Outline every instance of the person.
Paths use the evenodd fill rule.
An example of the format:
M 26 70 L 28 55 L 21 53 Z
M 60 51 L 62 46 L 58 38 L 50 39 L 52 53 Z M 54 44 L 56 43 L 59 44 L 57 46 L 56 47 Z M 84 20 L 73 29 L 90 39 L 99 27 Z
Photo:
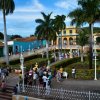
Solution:
M 1 91 L 4 92 L 6 91 L 6 84 L 4 80 L 3 80 L 1 84 Z
M 65 70 L 63 73 L 63 78 L 67 78 L 66 79 L 68 78 L 68 74 Z
M 1 76 L 1 67 L 0 69 L 0 78 Z
M 45 72 L 42 78 L 43 80 L 43 86 L 45 89 L 46 85 L 47 75 L 46 76 Z
M 38 77 L 37 72 L 34 71 L 33 76 L 33 85 L 36 85 L 36 81 Z
M 45 95 L 49 95 L 50 93 L 50 85 L 49 81 L 50 81 L 47 77 L 46 82 L 46 90 Z
M 75 78 L 76 70 L 73 66 L 72 71 L 72 78 Z
M 61 79 L 63 75 L 63 70 L 62 65 L 59 70 L 61 74 Z
M 58 82 L 62 81 L 61 80 L 61 74 L 59 70 L 58 70 L 56 75 L 57 81 Z
M 16 86 L 15 85 L 13 91 L 15 95 L 16 94 L 18 93 L 18 85 L 17 83 Z

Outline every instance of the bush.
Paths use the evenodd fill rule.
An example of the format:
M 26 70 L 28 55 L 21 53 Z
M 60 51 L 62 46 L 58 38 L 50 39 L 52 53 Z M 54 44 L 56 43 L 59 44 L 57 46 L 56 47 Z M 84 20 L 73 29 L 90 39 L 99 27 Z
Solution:
M 76 79 L 87 80 L 94 80 L 94 75 L 95 77 L 94 72 L 95 72 L 94 69 L 76 69 Z M 72 69 L 70 68 L 66 70 L 68 73 L 68 78 L 72 78 Z M 97 79 L 100 79 L 100 70 L 97 70 Z
M 83 69 L 79 69 L 78 71 L 77 69 L 76 78 L 79 79 L 86 79 L 84 80 L 92 79 L 93 80 L 95 75 L 94 74 L 95 70 L 94 72 L 94 69 L 89 70 L 91 69 L 88 70 L 86 69 L 81 70 Z M 100 70 L 97 70 L 97 78 L 100 78 Z
M 54 67 L 58 69 L 62 66 L 64 68 L 71 64 L 75 63 L 76 62 L 80 62 L 80 57 L 74 57 L 76 58 L 71 58 L 63 60 L 62 60 L 58 62 L 52 66 L 50 67 L 56 66 Z

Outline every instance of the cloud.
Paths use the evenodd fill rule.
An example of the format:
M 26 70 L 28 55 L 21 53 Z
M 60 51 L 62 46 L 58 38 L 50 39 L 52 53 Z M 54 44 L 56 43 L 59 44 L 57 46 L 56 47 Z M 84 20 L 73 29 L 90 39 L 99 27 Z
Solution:
M 24 13 L 20 13 L 22 14 L 17 14 L 9 15 L 7 16 L 7 20 L 12 20 L 20 22 L 19 21 L 21 22 L 22 21 L 28 22 L 26 21 L 32 21 L 38 18 L 41 18 L 41 16 L 38 12 L 38 14 L 30 13 L 31 14 Z
M 44 10 L 45 9 L 44 5 L 39 2 L 39 0 L 31 0 L 31 4 L 30 5 L 26 5 L 22 7 L 21 5 L 21 7 L 17 7 L 15 10 L 15 12 L 23 12 L 27 13 L 30 12 L 28 13 L 35 12 L 39 12 Z
M 54 4 L 56 5 L 54 6 L 61 8 L 66 9 L 70 10 L 68 9 L 73 9 L 77 7 L 77 0 L 60 0 Z
M 45 7 L 38 1 L 40 0 L 33 0 L 33 5 L 35 9 L 44 10 Z
M 69 5 L 68 5 L 66 1 L 60 1 L 56 3 L 55 2 L 55 6 L 62 8 L 63 8 L 67 9 Z

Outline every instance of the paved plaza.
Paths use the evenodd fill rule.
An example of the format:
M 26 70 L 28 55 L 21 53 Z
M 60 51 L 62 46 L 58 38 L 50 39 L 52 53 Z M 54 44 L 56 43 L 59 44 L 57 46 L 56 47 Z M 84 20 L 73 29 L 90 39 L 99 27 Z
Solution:
M 71 90 L 82 91 L 86 91 L 99 92 L 100 94 L 100 80 L 82 80 L 68 79 L 63 79 L 62 82 L 57 82 L 55 78 L 52 79 L 52 85 L 51 83 L 53 89 L 54 88 L 58 88 L 62 89 L 60 88 Z M 15 84 L 18 83 L 19 80 L 18 75 L 14 74 L 10 74 L 7 78 L 7 84 L 13 86 L 17 85 Z

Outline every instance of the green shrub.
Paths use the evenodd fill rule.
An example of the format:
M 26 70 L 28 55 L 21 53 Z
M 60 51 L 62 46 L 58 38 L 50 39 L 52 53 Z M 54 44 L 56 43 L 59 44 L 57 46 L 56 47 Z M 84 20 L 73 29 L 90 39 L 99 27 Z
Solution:
M 76 69 L 76 79 L 77 79 L 81 80 L 79 79 L 84 80 L 93 80 L 95 75 L 94 74 L 95 70 L 94 72 L 94 69 Z M 72 72 L 71 74 L 72 70 L 73 69 L 69 68 L 65 71 L 68 72 L 68 78 L 72 78 Z M 97 70 L 97 79 L 100 79 L 100 70 Z
M 71 58 L 63 60 L 62 60 L 58 62 L 52 66 L 50 67 L 54 67 L 59 69 L 62 65 L 63 68 L 68 66 L 68 65 L 72 64 L 76 62 L 80 62 L 80 57 L 74 57 L 76 58 Z

